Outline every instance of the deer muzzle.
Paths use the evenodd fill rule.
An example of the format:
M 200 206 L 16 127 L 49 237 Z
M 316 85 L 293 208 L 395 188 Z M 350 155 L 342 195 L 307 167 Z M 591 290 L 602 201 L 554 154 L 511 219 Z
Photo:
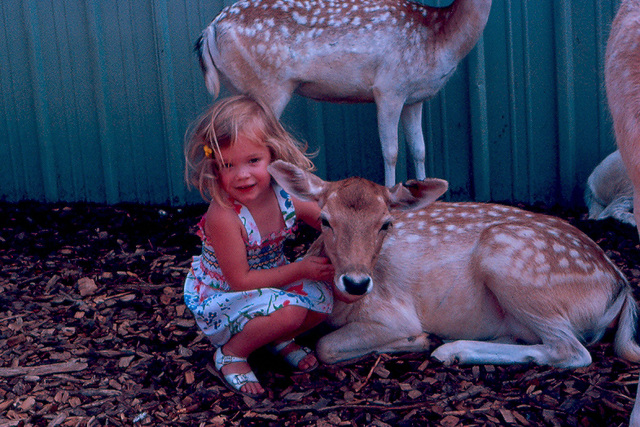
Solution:
M 349 297 L 357 297 L 353 299 L 358 299 L 371 292 L 373 286 L 373 282 L 370 275 L 362 273 L 347 273 L 341 275 L 338 280 L 337 286 L 339 291 Z

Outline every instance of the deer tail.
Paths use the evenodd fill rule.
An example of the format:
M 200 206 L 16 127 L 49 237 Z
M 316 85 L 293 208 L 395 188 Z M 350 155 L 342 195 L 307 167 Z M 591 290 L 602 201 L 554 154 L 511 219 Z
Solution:
M 209 25 L 202 33 L 196 44 L 196 50 L 198 54 L 200 63 L 205 79 L 205 84 L 209 92 L 214 98 L 218 97 L 220 90 L 220 82 L 217 69 L 214 63 L 211 50 L 211 46 L 215 48 L 215 29 L 213 25 Z
M 632 295 L 630 287 L 626 286 L 624 291 L 624 296 L 625 300 L 622 307 L 618 321 L 618 326 L 615 334 L 614 345 L 615 351 L 618 356 L 624 359 L 634 362 L 640 362 L 640 347 L 637 340 L 637 330 L 638 308 L 637 304 Z

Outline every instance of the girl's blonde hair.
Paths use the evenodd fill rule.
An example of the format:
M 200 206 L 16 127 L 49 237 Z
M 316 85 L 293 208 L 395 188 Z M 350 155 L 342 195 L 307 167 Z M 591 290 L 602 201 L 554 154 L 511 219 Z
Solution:
M 315 169 L 306 152 L 308 147 L 291 136 L 283 127 L 269 107 L 260 101 L 245 94 L 222 99 L 212 106 L 191 125 L 187 133 L 185 144 L 185 157 L 186 161 L 185 176 L 187 183 L 197 188 L 204 199 L 208 201 L 212 199 L 222 205 L 229 205 L 218 182 L 219 172 L 222 163 L 221 150 L 234 145 L 239 134 L 255 143 L 263 145 L 269 149 L 272 160 L 284 160 L 306 170 L 311 171 Z

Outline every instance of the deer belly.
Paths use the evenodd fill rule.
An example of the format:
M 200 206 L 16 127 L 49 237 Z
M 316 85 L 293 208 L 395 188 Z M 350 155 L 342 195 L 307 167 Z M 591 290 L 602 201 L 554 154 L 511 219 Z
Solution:
M 358 103 L 373 102 L 374 100 L 371 88 L 361 86 L 344 84 L 347 82 L 332 81 L 325 78 L 325 80 L 313 82 L 305 82 L 299 85 L 295 92 L 300 95 L 309 98 L 320 101 L 352 103 Z
M 470 281 L 461 282 L 450 285 L 447 292 L 441 293 L 435 292 L 423 299 L 422 303 L 423 311 L 423 322 L 424 330 L 446 339 L 457 339 L 490 340 L 504 335 L 507 331 L 504 313 L 492 294 L 485 292 L 483 288 Z

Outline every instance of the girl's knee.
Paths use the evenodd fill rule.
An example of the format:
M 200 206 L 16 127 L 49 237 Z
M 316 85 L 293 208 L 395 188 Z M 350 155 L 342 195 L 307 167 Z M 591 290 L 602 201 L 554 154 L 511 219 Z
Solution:
M 308 308 L 292 305 L 282 307 L 275 311 L 269 316 L 278 321 L 282 326 L 288 325 L 294 329 L 300 326 L 304 321 L 306 317 L 308 312 Z

